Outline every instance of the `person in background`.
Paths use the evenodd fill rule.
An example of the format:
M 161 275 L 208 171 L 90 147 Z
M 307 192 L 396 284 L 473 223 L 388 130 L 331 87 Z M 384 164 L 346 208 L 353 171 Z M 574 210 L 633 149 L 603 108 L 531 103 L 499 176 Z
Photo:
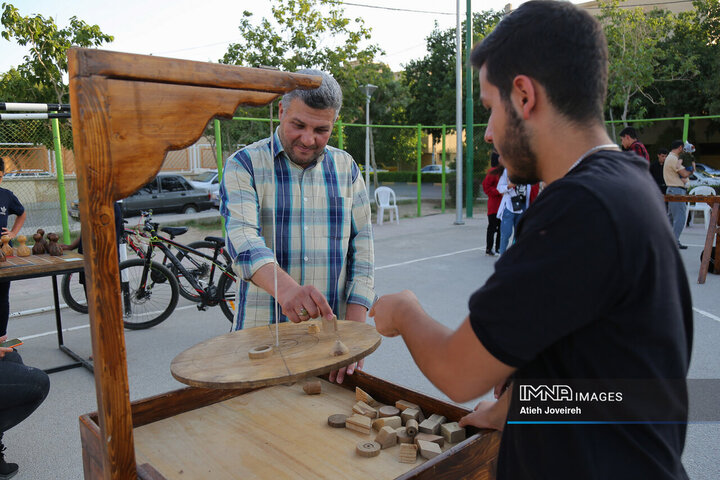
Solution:
M 666 187 L 663 172 L 663 167 L 667 156 L 669 152 L 669 150 L 665 148 L 659 148 L 657 155 L 657 161 L 652 163 L 650 166 L 650 172 L 658 186 L 658 187 L 663 195 L 666 193 L 667 185 Z
M 13 192 L 4 188 L 0 188 L 0 235 L 7 236 L 11 239 L 15 238 L 22 227 L 26 219 L 26 213 L 23 206 Z M 10 281 L 0 281 L 0 336 L 6 335 L 9 316 L 9 299 Z M 5 174 L 5 163 L 3 159 L 0 159 L 0 184 Z M 10 215 L 16 215 L 12 228 L 8 229 L 8 219 Z
M 501 218 L 500 233 L 500 245 L 499 254 L 503 254 L 507 250 L 510 239 L 522 215 L 527 209 L 537 196 L 539 191 L 539 184 L 515 184 L 508 179 L 508 173 L 505 168 L 501 175 L 497 185 L 497 191 L 503 195 L 498 210 L 497 216 Z M 500 163 L 502 163 L 502 157 L 500 157 Z
M 692 175 L 695 165 L 693 160 L 692 166 L 684 167 L 678 156 L 683 152 L 684 144 L 683 140 L 674 140 L 670 147 L 670 151 L 665 160 L 663 167 L 663 175 L 667 188 L 666 193 L 669 195 L 686 195 L 686 190 L 685 185 L 689 176 Z M 680 236 L 686 224 L 687 210 L 687 206 L 685 202 L 669 202 L 668 209 L 668 215 L 677 243 L 679 249 L 687 249 L 688 247 L 680 242 Z
M 647 160 L 648 164 L 650 163 L 650 158 L 646 148 L 638 139 L 636 131 L 633 127 L 625 127 L 620 133 L 621 142 L 623 149 L 635 152 L 639 156 Z
M 24 365 L 20 354 L 13 348 L 0 346 L 0 480 L 10 479 L 18 473 L 18 464 L 6 462 L 5 457 L 4 433 L 24 420 L 38 408 L 48 395 L 50 385 L 48 375 L 41 370 Z M 0 342 L 6 341 L 8 337 L 4 335 L 0 338 Z
M 483 190 L 488 197 L 487 208 L 488 225 L 486 235 L 486 255 L 493 256 L 500 251 L 500 226 L 501 222 L 497 214 L 499 206 L 503 196 L 497 189 L 497 185 L 504 169 L 499 163 L 499 155 L 496 150 L 492 151 L 489 169 L 482 183 Z M 495 245 L 495 251 L 493 251 L 493 245 Z

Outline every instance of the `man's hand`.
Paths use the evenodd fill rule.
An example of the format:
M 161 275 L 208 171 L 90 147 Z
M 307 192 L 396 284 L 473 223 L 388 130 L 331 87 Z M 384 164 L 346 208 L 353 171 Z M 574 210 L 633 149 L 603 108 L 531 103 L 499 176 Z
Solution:
M 333 315 L 332 309 L 323 295 L 317 288 L 311 285 L 297 285 L 284 290 L 279 289 L 278 302 L 281 304 L 283 313 L 293 322 L 296 323 L 323 316 L 330 319 Z
M 13 351 L 13 347 L 0 347 L 0 358 L 4 358 L 5 355 Z M 7 335 L 3 335 L 5 336 L 0 337 L 0 342 L 3 342 L 7 340 Z
M 14 233 L 6 227 L 3 227 L 0 236 L 8 236 L 9 239 L 13 239 L 15 237 L 15 233 Z
M 417 309 L 422 312 L 420 304 L 414 293 L 408 290 L 394 294 L 382 296 L 370 309 L 369 316 L 374 317 L 377 331 L 382 335 L 388 337 L 393 337 L 400 334 L 399 323 L 403 317 L 407 318 L 412 316 L 411 311 Z
M 362 369 L 364 362 L 363 358 L 361 360 L 338 370 L 331 371 L 329 375 L 329 380 L 331 383 L 337 381 L 338 384 L 342 384 L 344 379 L 345 375 L 352 375 L 356 369 Z M 360 322 L 364 323 L 366 321 L 367 311 L 366 307 L 358 304 L 348 304 L 346 312 L 346 320 Z
M 469 425 L 481 428 L 487 428 L 502 431 L 505 425 L 509 406 L 512 387 L 502 392 L 497 401 L 480 401 L 473 411 L 459 420 L 459 426 L 463 427 Z M 495 391 L 497 396 L 498 389 L 497 385 Z

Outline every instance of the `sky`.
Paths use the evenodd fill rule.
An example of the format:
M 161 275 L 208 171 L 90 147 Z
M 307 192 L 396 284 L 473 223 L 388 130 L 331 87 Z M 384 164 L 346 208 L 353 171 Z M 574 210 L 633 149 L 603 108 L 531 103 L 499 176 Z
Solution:
M 266 0 L 172 0 L 117 0 L 113 2 L 89 0 L 5 0 L 17 8 L 22 16 L 39 13 L 45 17 L 52 17 L 60 29 L 68 26 L 70 17 L 75 16 L 91 25 L 97 24 L 102 32 L 116 37 L 112 43 L 103 45 L 103 49 L 192 60 L 217 62 L 227 50 L 227 46 L 240 40 L 238 26 L 244 10 L 252 11 L 256 21 L 270 16 L 270 2 Z M 379 60 L 389 65 L 396 72 L 411 60 L 422 58 L 426 54 L 425 39 L 432 31 L 436 21 L 440 29 L 455 28 L 457 0 L 347 0 L 345 7 L 346 18 L 362 18 L 367 26 L 372 28 L 372 40 L 386 52 Z M 0 73 L 22 63 L 27 49 L 0 37 Z M 472 3 L 472 11 L 502 10 L 508 0 L 476 1 Z M 360 5 L 413 10 L 417 12 L 372 8 Z M 462 0 L 460 7 L 463 20 L 466 12 L 466 0 Z M 523 2 L 514 1 L 514 7 Z

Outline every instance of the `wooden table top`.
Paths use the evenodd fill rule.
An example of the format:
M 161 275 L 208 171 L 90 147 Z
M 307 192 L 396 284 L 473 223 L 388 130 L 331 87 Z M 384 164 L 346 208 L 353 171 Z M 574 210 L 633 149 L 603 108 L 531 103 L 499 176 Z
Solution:
M 53 275 L 57 275 L 71 272 L 83 270 L 84 265 L 83 255 L 73 252 L 67 252 L 61 256 L 52 256 L 48 254 L 37 255 L 33 255 L 25 257 L 13 256 L 7 256 L 5 262 L 0 262 L 0 280 L 8 281 Z
M 259 359 L 250 359 L 247 352 L 256 347 L 275 344 L 275 325 L 262 326 L 233 332 L 201 342 L 179 354 L 171 363 L 171 373 L 179 381 L 191 386 L 213 388 L 228 388 L 259 387 L 297 381 L 306 377 L 324 374 L 357 361 L 372 353 L 380 344 L 381 338 L 373 325 L 358 322 L 338 320 L 338 336 L 349 349 L 349 353 L 334 357 L 331 352 L 336 340 L 335 334 L 309 333 L 308 329 L 309 321 L 296 324 L 289 322 L 279 324 L 279 347 L 275 347 L 271 356 Z

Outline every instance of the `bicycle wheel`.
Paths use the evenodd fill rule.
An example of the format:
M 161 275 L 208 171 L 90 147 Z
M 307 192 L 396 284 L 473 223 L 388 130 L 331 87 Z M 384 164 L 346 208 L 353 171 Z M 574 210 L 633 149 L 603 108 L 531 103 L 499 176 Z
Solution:
M 125 328 L 132 329 L 145 329 L 157 325 L 166 319 L 174 310 L 178 301 L 178 287 L 176 278 L 167 268 L 157 262 L 150 262 L 148 271 L 144 260 L 137 258 L 124 261 L 120 265 L 121 287 L 121 303 L 123 310 L 123 320 Z M 145 285 L 142 284 L 143 272 L 146 276 Z
M 212 261 L 182 250 L 177 253 L 177 258 L 188 272 L 193 276 L 203 289 L 207 289 L 210 279 L 210 273 L 212 265 Z M 176 267 L 172 266 L 171 270 L 177 277 L 180 295 L 189 300 L 195 302 L 200 302 L 201 298 L 199 293 L 194 289 L 188 280 Z M 214 255 L 215 247 L 214 243 L 206 241 L 196 241 L 186 245 L 211 257 Z M 222 254 L 218 256 L 217 263 L 225 265 L 230 265 L 230 255 L 223 249 Z M 222 271 L 216 268 L 214 275 L 214 281 L 222 275 Z
M 83 284 L 79 283 L 80 272 L 74 272 L 63 275 L 61 282 L 61 293 L 64 300 L 68 307 L 75 311 L 83 314 L 87 314 L 89 310 L 88 307 L 85 289 Z
M 230 322 L 234 322 L 237 309 L 237 283 L 235 278 L 226 274 L 222 274 L 218 283 L 218 293 L 220 297 L 219 306 L 220 304 L 221 309 Z

